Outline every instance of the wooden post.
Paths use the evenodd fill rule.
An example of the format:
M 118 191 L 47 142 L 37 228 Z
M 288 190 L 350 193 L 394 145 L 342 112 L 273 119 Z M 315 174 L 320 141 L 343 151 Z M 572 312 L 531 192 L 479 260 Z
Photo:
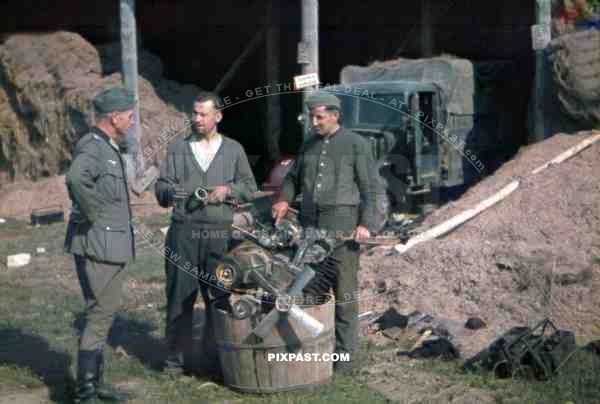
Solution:
M 430 0 L 421 0 L 421 56 L 425 58 L 432 57 L 434 52 L 434 46 L 433 15 L 432 5 Z
M 135 8 L 135 0 L 120 0 L 121 43 L 122 67 L 122 74 L 125 87 L 133 93 L 136 101 L 134 112 L 134 124 L 128 133 L 127 139 L 129 164 L 128 165 L 128 173 L 132 180 L 141 177 L 145 172 L 139 167 L 135 167 L 135 163 L 139 154 L 141 134 L 139 102 L 138 81 L 137 50 Z M 133 167 L 134 174 L 130 171 Z
M 535 85 L 534 102 L 534 133 L 530 143 L 540 141 L 545 138 L 546 124 L 544 109 L 544 102 L 546 94 L 545 87 L 546 59 L 544 49 L 535 50 L 536 60 Z M 550 32 L 551 14 L 551 0 L 536 0 L 536 23 Z
M 266 45 L 265 49 L 266 53 L 266 61 L 265 72 L 267 84 L 273 88 L 280 83 L 280 24 L 280 17 L 279 0 L 271 0 L 267 2 L 267 24 Z M 273 95 L 266 98 L 266 136 L 268 156 L 271 161 L 276 160 L 279 156 L 280 152 L 279 143 L 281 131 L 281 96 L 277 96 Z
M 301 41 L 298 47 L 298 62 L 301 66 L 302 74 L 315 73 L 319 74 L 319 44 L 318 40 L 319 32 L 319 5 L 318 0 L 302 0 L 302 28 Z M 303 110 L 308 92 L 304 90 L 303 94 L 302 106 Z M 308 137 L 309 133 L 307 129 L 308 122 L 305 122 L 304 138 Z M 308 87 L 306 90 L 311 90 Z

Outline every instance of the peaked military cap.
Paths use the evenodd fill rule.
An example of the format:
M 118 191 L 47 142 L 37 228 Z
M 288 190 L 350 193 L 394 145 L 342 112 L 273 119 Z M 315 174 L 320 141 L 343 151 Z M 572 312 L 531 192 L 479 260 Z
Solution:
M 341 108 L 341 103 L 338 97 L 331 93 L 323 91 L 319 91 L 314 93 L 307 97 L 306 104 L 309 109 L 311 109 L 319 106 L 323 106 Z
M 120 112 L 129 110 L 134 108 L 135 103 L 135 99 L 132 92 L 121 87 L 114 87 L 103 91 L 96 95 L 93 100 L 93 105 L 97 113 L 105 114 L 116 111 Z

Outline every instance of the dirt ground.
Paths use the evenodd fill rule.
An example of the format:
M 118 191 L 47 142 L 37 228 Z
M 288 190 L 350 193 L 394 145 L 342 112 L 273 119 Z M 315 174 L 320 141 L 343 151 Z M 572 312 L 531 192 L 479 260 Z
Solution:
M 32 212 L 38 210 L 62 210 L 67 220 L 71 204 L 65 183 L 65 177 L 61 175 L 47 178 L 35 182 L 29 181 L 20 181 L 8 184 L 0 185 L 0 217 L 4 218 L 23 219 L 28 220 Z M 139 197 L 132 193 L 130 195 L 133 215 L 140 216 L 145 216 L 151 214 L 162 213 L 166 214 L 169 211 L 160 207 L 154 197 L 152 192 L 147 191 Z
M 600 169 L 600 144 L 593 145 L 578 155 L 533 177 L 528 176 L 529 172 L 589 136 L 590 132 L 573 135 L 558 135 L 523 149 L 495 173 L 472 188 L 459 199 L 444 206 L 430 215 L 421 226 L 428 229 L 475 205 L 493 194 L 515 179 L 523 178 L 520 188 L 506 199 L 444 237 L 417 245 L 402 255 L 389 249 L 381 249 L 362 257 L 360 312 L 371 310 L 382 311 L 391 305 L 404 314 L 416 309 L 447 321 L 458 336 L 463 357 L 470 356 L 488 345 L 494 337 L 516 325 L 534 325 L 548 315 L 558 327 L 574 331 L 582 341 L 600 335 L 600 322 L 596 314 L 600 308 L 600 296 L 595 292 L 600 284 L 600 266 L 597 258 L 600 254 L 600 185 L 597 180 Z M 476 331 L 465 330 L 462 325 L 471 316 L 481 317 L 489 327 Z M 377 283 L 383 280 L 387 283 L 388 293 L 378 295 L 372 291 Z M 374 343 L 382 340 L 380 335 L 370 335 Z
M 600 173 L 600 144 L 595 144 L 575 157 L 532 178 L 524 179 L 521 187 L 505 200 L 443 238 L 418 245 L 402 255 L 388 249 L 376 249 L 362 256 L 360 312 L 371 310 L 382 312 L 390 306 L 405 314 L 413 310 L 428 313 L 442 321 L 457 339 L 462 361 L 485 347 L 497 336 L 512 326 L 524 324 L 533 325 L 548 315 L 558 327 L 574 331 L 582 343 L 598 337 L 600 325 L 594 313 L 600 309 L 600 297 L 594 291 L 600 284 L 600 185 L 595 177 Z M 367 353 L 368 364 L 360 369 L 357 379 L 389 400 L 405 403 L 512 403 L 511 399 L 499 401 L 497 391 L 455 377 L 457 362 L 453 362 L 446 374 L 430 369 L 429 361 L 399 358 L 395 353 L 414 342 L 414 334 L 406 333 L 397 342 L 370 330 L 363 321 L 363 341 L 369 341 L 374 348 Z M 423 230 L 436 225 L 490 196 L 514 179 L 527 176 L 529 172 L 590 135 L 583 133 L 575 136 L 558 135 L 523 150 L 494 174 L 476 185 L 459 199 L 433 212 L 422 224 Z M 67 211 L 68 203 L 63 177 L 54 177 L 35 183 L 18 183 L 4 186 L 0 195 L 0 217 L 28 217 L 31 210 L 56 205 Z M 128 312 L 156 313 L 162 298 L 162 270 L 152 254 L 144 253 L 139 267 L 144 269 L 129 284 Z M 52 284 L 74 296 L 79 292 L 72 272 L 61 274 L 71 265 L 64 255 L 61 260 L 39 265 L 63 268 L 52 276 Z M 4 390 L 0 402 L 47 402 L 48 389 Z M 128 353 L 134 357 L 146 357 L 144 350 L 159 351 L 158 339 L 153 335 L 151 344 L 128 344 Z M 150 193 L 145 198 L 133 200 L 138 215 L 156 212 L 157 206 Z M 481 317 L 488 327 L 476 331 L 466 330 L 462 324 L 471 316 Z M 27 229 L 5 236 L 20 240 L 33 230 Z M 381 286 L 382 281 L 386 283 L 387 293 L 376 294 L 372 291 Z M 126 358 L 123 367 L 131 366 Z M 152 324 L 160 322 L 152 316 Z

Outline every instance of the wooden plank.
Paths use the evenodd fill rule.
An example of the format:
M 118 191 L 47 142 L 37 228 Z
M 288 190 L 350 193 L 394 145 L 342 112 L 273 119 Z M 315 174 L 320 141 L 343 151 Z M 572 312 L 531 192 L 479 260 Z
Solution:
M 474 207 L 463 212 L 426 231 L 418 239 L 411 239 L 405 244 L 399 244 L 394 247 L 398 252 L 403 253 L 420 243 L 432 240 L 453 230 L 495 204 L 507 197 L 517 189 L 520 184 L 520 180 L 514 180 L 495 194 L 481 202 Z M 594 130 L 592 136 L 560 154 L 550 161 L 533 170 L 529 175 L 536 175 L 551 165 L 560 163 L 572 157 L 591 145 L 600 140 L 600 132 Z

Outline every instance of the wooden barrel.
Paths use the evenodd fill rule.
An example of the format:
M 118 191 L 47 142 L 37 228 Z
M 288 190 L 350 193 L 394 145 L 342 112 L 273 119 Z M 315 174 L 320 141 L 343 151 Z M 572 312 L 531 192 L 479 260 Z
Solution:
M 333 353 L 335 345 L 334 320 L 335 304 L 329 303 L 321 305 L 301 307 L 303 310 L 324 324 L 324 330 L 316 339 L 310 336 L 291 319 L 287 319 L 300 344 L 298 348 L 291 351 L 276 326 L 268 337 L 259 342 L 251 332 L 260 319 L 252 317 L 238 321 L 229 313 L 220 309 L 213 309 L 215 334 L 225 385 L 240 392 L 261 393 L 271 393 L 309 387 L 328 382 L 333 375 L 333 361 L 322 361 L 321 355 Z M 268 360 L 268 354 L 292 353 L 300 354 L 319 354 L 319 360 L 314 360 L 312 355 L 310 361 L 285 361 Z

